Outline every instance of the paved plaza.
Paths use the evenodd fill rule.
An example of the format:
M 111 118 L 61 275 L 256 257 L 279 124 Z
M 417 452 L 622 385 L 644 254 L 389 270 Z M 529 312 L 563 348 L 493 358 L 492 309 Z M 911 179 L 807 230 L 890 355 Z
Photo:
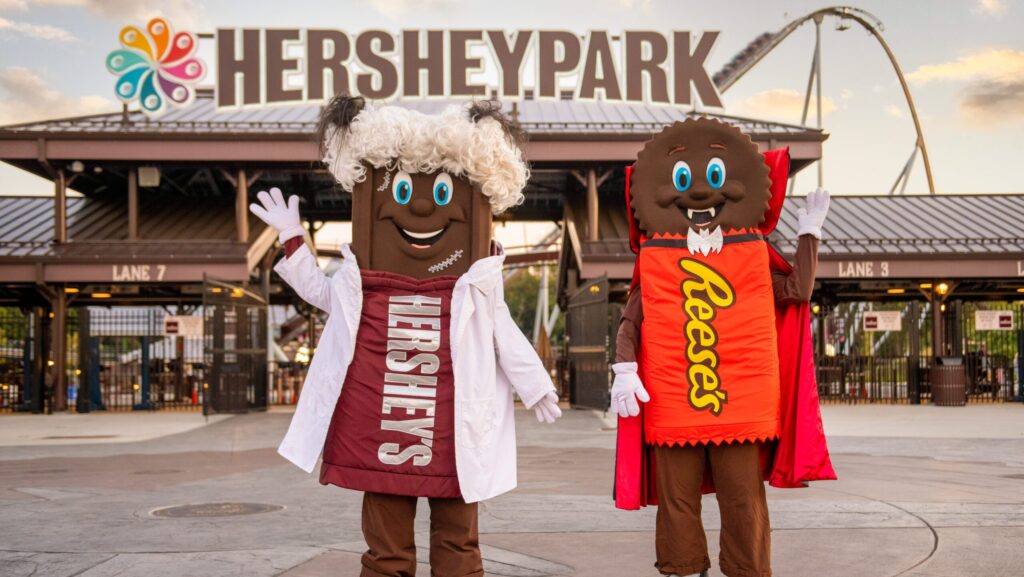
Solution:
M 0 421 L 0 576 L 68 577 L 135 576 L 265 576 L 308 577 L 357 575 L 361 549 L 358 493 L 319 485 L 315 476 L 307 475 L 277 456 L 274 449 L 291 416 L 286 410 L 206 420 L 196 413 L 3 416 Z M 770 490 L 775 574 L 781 577 L 951 577 L 958 576 L 1019 577 L 1024 574 L 1024 405 L 1003 404 L 954 408 L 894 406 L 825 406 L 824 416 L 839 480 L 799 490 Z M 610 499 L 615 421 L 590 411 L 570 411 L 553 427 L 539 426 L 530 411 L 518 411 L 520 488 L 481 506 L 481 538 L 488 574 L 512 577 L 571 576 L 602 577 L 652 577 L 654 509 L 628 513 L 615 510 Z M 718 510 L 713 496 L 706 498 L 704 516 L 714 559 L 717 554 Z M 425 514 L 418 523 L 420 542 L 425 544 Z M 165 509 L 181 505 L 198 505 L 186 510 Z M 430 575 L 424 564 L 418 574 Z

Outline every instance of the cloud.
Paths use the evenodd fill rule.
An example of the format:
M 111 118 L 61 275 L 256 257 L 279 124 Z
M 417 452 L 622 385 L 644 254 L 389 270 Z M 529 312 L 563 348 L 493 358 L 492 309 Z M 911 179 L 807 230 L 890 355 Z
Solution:
M 964 94 L 960 104 L 961 110 L 967 119 L 980 124 L 987 125 L 1010 121 L 1024 121 L 1024 80 L 1008 83 L 988 82 L 980 83 L 969 88 Z
M 72 116 L 114 111 L 118 110 L 118 105 L 110 99 L 99 96 L 69 96 L 49 86 L 44 78 L 25 68 L 19 67 L 11 67 L 0 70 L 0 126 L 4 125 L 27 122 L 60 116 Z
M 901 108 L 900 108 L 894 104 L 888 104 L 883 110 L 889 115 L 896 118 L 903 118 L 904 114 Z
M 1005 0 L 976 0 L 974 8 L 972 10 L 973 13 L 993 16 L 1000 15 L 1006 11 L 1007 7 Z
M 125 24 L 144 24 L 154 17 L 159 16 L 165 17 L 177 28 L 182 28 L 194 31 L 202 31 L 213 28 L 206 15 L 205 9 L 200 0 L 161 0 L 142 2 L 135 0 L 25 0 L 33 6 L 79 7 L 106 19 Z M 0 0 L 2 2 L 12 0 Z
M 772 89 L 753 94 L 741 101 L 734 107 L 740 114 L 757 118 L 773 118 L 786 121 L 799 122 L 802 113 L 804 101 L 804 94 L 794 90 L 784 89 Z M 835 110 L 836 106 L 831 98 L 825 97 L 822 102 L 822 111 L 825 116 Z M 812 94 L 808 110 L 808 122 L 812 121 L 816 114 L 816 97 Z
M 26 0 L 0 0 L 0 11 L 18 11 L 23 12 L 27 10 L 28 6 Z
M 390 18 L 396 19 L 404 17 L 409 17 L 417 13 L 434 12 L 441 10 L 445 10 L 453 6 L 455 0 L 369 0 L 369 5 L 378 12 L 383 15 Z
M 47 25 L 38 25 L 25 22 L 13 21 L 0 16 L 0 32 L 10 32 L 34 38 L 46 40 L 53 40 L 63 42 L 71 42 L 77 40 L 71 33 L 64 29 Z
M 1012 121 L 1024 119 L 1024 51 L 1004 49 L 1000 50 L 993 49 L 964 56 L 954 61 L 939 64 L 922 66 L 908 75 L 908 80 L 921 85 L 936 81 L 957 83 L 963 86 L 959 104 L 961 112 L 968 120 L 984 124 L 992 124 L 998 121 Z
M 950 62 L 921 66 L 906 76 L 911 82 L 923 84 L 936 80 L 956 81 L 980 79 L 989 81 L 1012 82 L 1024 75 L 1024 51 L 1005 49 L 992 49 L 967 55 Z

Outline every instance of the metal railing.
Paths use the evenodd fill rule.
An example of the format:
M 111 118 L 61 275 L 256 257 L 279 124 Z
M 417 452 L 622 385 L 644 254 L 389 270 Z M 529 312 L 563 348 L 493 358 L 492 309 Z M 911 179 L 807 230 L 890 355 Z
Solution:
M 931 403 L 932 376 L 936 363 L 932 357 L 888 356 L 840 356 L 820 356 L 815 361 L 819 399 L 825 403 L 878 403 L 907 404 L 916 402 Z M 971 403 L 985 403 L 1011 401 L 1016 398 L 1017 374 L 1014 360 L 1004 355 L 966 356 L 962 365 L 966 402 Z

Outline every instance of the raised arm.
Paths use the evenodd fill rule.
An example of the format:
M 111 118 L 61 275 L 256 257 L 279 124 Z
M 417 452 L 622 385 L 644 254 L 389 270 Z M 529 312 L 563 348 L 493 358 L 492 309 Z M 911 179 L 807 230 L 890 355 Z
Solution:
M 828 212 L 830 202 L 829 193 L 821 188 L 808 194 L 806 206 L 798 211 L 798 246 L 792 270 L 787 274 L 779 272 L 773 273 L 773 288 L 775 300 L 783 304 L 792 304 L 809 301 L 813 292 L 818 256 L 818 247 L 823 225 Z
M 268 192 L 262 191 L 257 194 L 260 204 L 250 204 L 250 211 L 271 227 L 278 231 L 280 243 L 286 247 L 286 256 L 273 268 L 296 292 L 305 301 L 329 313 L 331 312 L 330 281 L 319 267 L 315 257 L 305 245 L 295 240 L 302 238 L 305 232 L 299 217 L 299 198 L 292 194 L 286 203 L 279 188 L 273 188 Z

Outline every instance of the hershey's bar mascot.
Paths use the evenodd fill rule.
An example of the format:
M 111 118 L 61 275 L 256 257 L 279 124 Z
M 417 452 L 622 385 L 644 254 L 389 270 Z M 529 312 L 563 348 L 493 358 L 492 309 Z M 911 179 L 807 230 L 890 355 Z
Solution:
M 788 149 L 761 154 L 750 138 L 732 125 L 700 117 L 669 126 L 647 143 L 626 175 L 631 247 L 637 254 L 633 285 L 619 326 L 611 403 L 619 418 L 615 495 L 618 508 L 631 509 L 657 504 L 656 567 L 664 574 L 681 576 L 706 572 L 710 565 L 700 514 L 702 493 L 716 491 L 722 518 L 720 569 L 729 577 L 770 577 L 770 527 L 763 480 L 780 487 L 803 486 L 808 480 L 835 479 L 822 430 L 814 373 L 808 303 L 813 289 L 818 243 L 830 200 L 826 191 L 811 192 L 799 214 L 797 262 L 790 266 L 765 240 L 777 222 L 784 198 L 789 164 Z
M 513 389 L 541 421 L 552 422 L 561 415 L 552 381 L 528 340 L 513 321 L 503 297 L 502 254 L 492 254 L 490 217 L 520 203 L 528 174 L 513 128 L 495 103 L 483 102 L 430 115 L 394 106 L 366 107 L 361 98 L 337 97 L 326 107 L 320 124 L 325 164 L 343 188 L 353 194 L 353 244 L 342 246 L 343 265 L 328 279 L 303 240 L 296 196 L 285 202 L 279 190 L 261 192 L 251 211 L 278 230 L 287 255 L 274 269 L 302 298 L 329 314 L 294 416 L 278 452 L 309 473 L 323 452 L 319 482 L 364 491 L 362 526 L 368 549 L 362 559 L 362 577 L 397 577 L 415 574 L 414 519 L 418 497 L 430 498 L 430 562 L 433 574 L 457 577 L 483 575 L 477 532 L 477 503 L 511 490 L 517 484 Z

